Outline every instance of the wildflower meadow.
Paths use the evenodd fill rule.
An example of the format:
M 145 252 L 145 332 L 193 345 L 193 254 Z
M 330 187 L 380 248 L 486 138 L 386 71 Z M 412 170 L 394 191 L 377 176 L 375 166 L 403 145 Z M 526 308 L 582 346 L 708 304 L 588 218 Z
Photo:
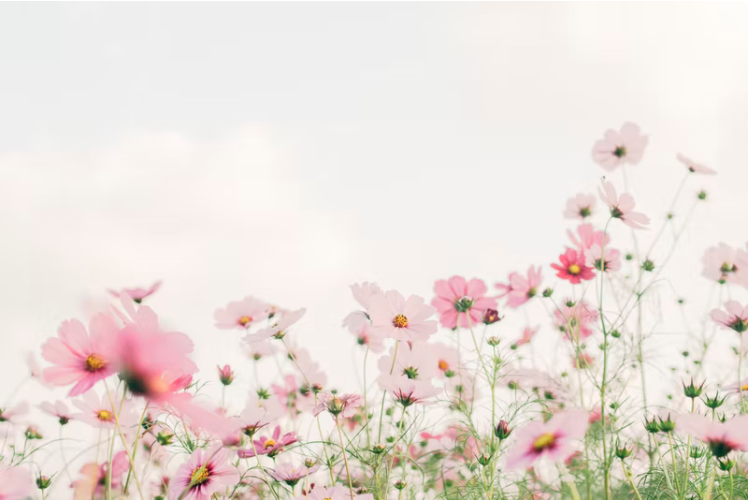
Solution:
M 205 305 L 215 321 L 214 335 L 229 336 L 246 355 L 241 365 L 196 366 L 191 338 L 179 330 L 178 318 L 162 318 L 148 303 L 153 294 L 180 293 L 156 283 L 146 288 L 108 289 L 109 308 L 91 316 L 65 320 L 28 359 L 30 374 L 49 396 L 43 401 L 27 401 L 19 390 L 0 404 L 0 500 L 52 499 L 99 500 L 129 499 L 148 500 L 515 500 L 748 499 L 748 393 L 745 332 L 748 328 L 748 248 L 705 241 L 703 259 L 682 269 L 671 266 L 694 211 L 709 210 L 710 198 L 699 182 L 718 172 L 677 152 L 672 152 L 672 184 L 662 186 L 663 214 L 644 213 L 626 172 L 647 163 L 647 151 L 658 143 L 631 122 L 618 129 L 605 131 L 578 160 L 590 162 L 590 175 L 599 177 L 597 192 L 573 193 L 550 223 L 568 228 L 567 244 L 551 251 L 546 262 L 527 262 L 525 269 L 498 269 L 495 276 L 458 276 L 449 264 L 433 271 L 433 294 L 421 297 L 376 281 L 351 284 L 350 314 L 340 319 L 338 329 L 316 334 L 312 341 L 354 347 L 359 390 L 344 393 L 341 380 L 332 380 L 296 339 L 305 334 L 305 308 L 292 309 L 249 295 L 226 304 Z M 675 291 L 668 277 L 685 273 L 710 292 L 705 303 L 690 303 Z M 674 317 L 679 326 L 666 333 L 668 353 L 662 351 L 660 316 Z M 536 350 L 551 350 L 552 368 L 537 362 Z M 234 383 L 239 377 L 247 382 L 248 392 Z M 540 344 L 539 331 L 553 332 Z

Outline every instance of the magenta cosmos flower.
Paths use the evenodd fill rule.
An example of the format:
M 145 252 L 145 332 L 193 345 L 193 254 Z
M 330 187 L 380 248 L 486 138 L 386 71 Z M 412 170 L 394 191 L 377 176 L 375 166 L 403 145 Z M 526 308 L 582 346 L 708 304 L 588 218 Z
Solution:
M 383 337 L 406 341 L 424 341 L 437 331 L 437 321 L 429 319 L 435 312 L 434 308 L 425 304 L 424 299 L 415 295 L 409 296 L 407 300 L 399 292 L 392 290 L 383 295 L 374 296 L 371 301 L 368 313 L 372 323 L 373 332 Z
M 19 466 L 9 468 L 4 468 L 0 469 L 0 500 L 23 500 L 34 497 L 34 487 L 30 473 L 26 468 Z
M 639 212 L 634 212 L 635 204 L 634 198 L 629 193 L 622 193 L 619 198 L 613 184 L 603 180 L 599 193 L 601 200 L 609 207 L 610 211 L 611 217 L 620 219 L 625 224 L 635 229 L 642 229 L 649 224 L 650 220 L 647 216 Z
M 515 442 L 508 452 L 506 466 L 507 470 L 527 469 L 539 460 L 546 460 L 552 463 L 560 463 L 565 461 L 579 450 L 579 441 L 583 439 L 587 429 L 589 416 L 586 411 L 574 410 L 556 414 L 547 422 L 531 422 L 514 432 Z
M 551 264 L 551 267 L 557 270 L 556 276 L 562 279 L 568 280 L 571 284 L 579 284 L 583 280 L 590 280 L 594 278 L 594 273 L 591 268 L 585 263 L 584 254 L 573 249 L 567 249 L 567 251 L 559 256 L 560 264 Z
M 468 282 L 464 277 L 454 276 L 446 280 L 439 280 L 435 282 L 434 289 L 437 297 L 432 300 L 431 305 L 435 307 L 440 316 L 440 323 L 447 328 L 455 328 L 473 326 L 480 323 L 487 309 L 497 309 L 497 303 L 495 299 L 486 297 L 487 289 L 485 283 L 479 279 L 472 279 Z
M 687 434 L 707 444 L 714 455 L 718 458 L 722 458 L 733 450 L 748 451 L 748 415 L 737 416 L 724 423 L 712 420 L 697 414 L 684 414 L 676 417 L 676 430 Z
M 231 302 L 223 309 L 217 309 L 214 314 L 217 328 L 224 329 L 247 329 L 261 321 L 267 319 L 270 313 L 270 306 L 263 302 L 248 295 L 243 300 Z
M 169 484 L 170 497 L 175 500 L 181 497 L 184 500 L 210 500 L 213 494 L 224 490 L 237 484 L 240 479 L 240 474 L 228 461 L 228 455 L 221 445 L 217 445 L 208 450 L 198 450 L 193 453 L 188 461 L 180 466 Z
M 715 170 L 701 164 L 695 162 L 690 159 L 679 153 L 676 159 L 685 165 L 689 172 L 694 173 L 698 173 L 706 175 L 714 175 L 717 173 Z
M 726 311 L 719 309 L 713 309 L 711 313 L 711 318 L 725 328 L 731 329 L 741 334 L 747 330 L 748 330 L 748 305 L 742 306 L 736 301 L 728 301 L 725 305 Z
M 157 281 L 148 288 L 143 288 L 139 287 L 133 288 L 126 288 L 122 289 L 132 300 L 139 304 L 143 301 L 142 300 L 155 293 L 160 287 L 162 283 L 161 281 Z M 109 293 L 115 297 L 119 298 L 121 292 L 110 289 Z
M 570 219 L 579 219 L 583 220 L 593 214 L 593 210 L 597 199 L 592 195 L 579 193 L 575 197 L 568 199 L 565 211 L 563 213 L 563 217 Z
M 536 295 L 542 280 L 542 271 L 541 267 L 530 266 L 526 277 L 516 272 L 510 273 L 507 284 L 498 283 L 494 286 L 500 291 L 499 297 L 507 297 L 507 306 L 511 308 L 516 308 L 527 302 Z
M 67 395 L 71 397 L 79 395 L 89 390 L 99 381 L 114 373 L 114 363 L 117 355 L 116 346 L 117 326 L 110 315 L 100 314 L 92 318 L 89 326 L 90 336 L 81 322 L 75 319 L 63 322 L 58 331 L 59 338 L 50 338 L 42 347 L 42 357 L 55 366 L 48 368 L 44 371 L 44 378 L 47 383 L 59 386 L 75 384 Z
M 648 142 L 648 138 L 642 134 L 638 125 L 628 122 L 622 126 L 621 131 L 610 130 L 606 131 L 604 138 L 595 143 L 592 154 L 594 161 L 603 168 L 608 171 L 612 171 L 622 165 L 627 164 L 635 165 L 639 163 L 642 158 Z

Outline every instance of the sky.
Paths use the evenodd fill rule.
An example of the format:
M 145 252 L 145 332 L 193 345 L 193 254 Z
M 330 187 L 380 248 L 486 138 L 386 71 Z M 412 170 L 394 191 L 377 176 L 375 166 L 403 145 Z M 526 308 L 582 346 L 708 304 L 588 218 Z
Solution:
M 22 353 L 38 349 L 65 318 L 83 318 L 107 300 L 105 289 L 165 282 L 149 303 L 169 325 L 193 336 L 197 359 L 207 373 L 218 363 L 246 364 L 235 347 L 240 336 L 214 328 L 213 310 L 250 294 L 289 308 L 309 308 L 296 337 L 343 386 L 362 356 L 340 321 L 356 307 L 347 286 L 366 280 L 431 300 L 433 282 L 455 274 L 483 278 L 491 287 L 511 272 L 542 263 L 547 286 L 559 285 L 548 266 L 562 252 L 570 223 L 560 217 L 567 198 L 579 192 L 594 192 L 604 172 L 590 158 L 591 145 L 607 130 L 634 120 L 651 139 L 644 161 L 630 172 L 631 187 L 640 208 L 661 225 L 684 171 L 674 157 L 679 151 L 720 171 L 715 179 L 689 179 L 681 199 L 692 200 L 699 189 L 708 189 L 710 202 L 694 212 L 673 260 L 672 289 L 700 304 L 711 289 L 700 275 L 702 251 L 720 241 L 741 247 L 748 240 L 745 143 L 748 136 L 748 33 L 744 26 L 748 5 L 733 3 L 6 3 L 0 4 L 0 245 L 0 375 L 18 381 L 26 371 Z M 501 334 L 515 339 L 527 318 L 509 311 Z M 540 304 L 528 312 L 549 339 L 553 334 Z M 703 303 L 687 310 L 695 318 L 704 311 Z M 606 176 L 622 188 L 620 171 Z M 9 395 L 15 384 L 3 384 L 0 397 Z M 686 214 L 690 201 L 675 210 L 678 217 Z

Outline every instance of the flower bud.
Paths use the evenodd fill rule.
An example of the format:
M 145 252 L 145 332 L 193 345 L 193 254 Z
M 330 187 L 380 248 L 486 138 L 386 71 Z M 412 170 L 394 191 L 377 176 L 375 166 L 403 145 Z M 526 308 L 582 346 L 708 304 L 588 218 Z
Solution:
M 43 439 L 43 437 L 39 431 L 35 428 L 31 426 L 29 426 L 26 430 L 24 434 L 26 438 L 26 439 L 30 440 L 39 439 Z
M 642 264 L 641 269 L 647 272 L 651 272 L 655 269 L 655 265 L 653 261 L 649 259 L 646 259 Z
M 616 455 L 619 459 L 623 460 L 630 456 L 633 450 L 625 447 L 626 446 L 622 447 L 617 446 L 616 449 Z
M 174 436 L 171 432 L 167 431 L 162 431 L 164 432 L 159 432 L 156 437 L 157 440 L 160 445 L 165 446 L 171 445 L 173 441 L 172 441 Z
M 705 381 L 699 386 L 695 386 L 692 376 L 689 385 L 682 383 L 684 392 L 684 394 L 687 398 L 696 399 L 701 395 Z
M 512 430 L 509 426 L 507 421 L 502 419 L 498 424 L 494 432 L 496 436 L 499 440 L 503 440 L 507 438 L 511 434 Z
M 407 483 L 401 480 L 395 482 L 393 486 L 398 490 L 403 490 L 407 485 Z
M 229 365 L 225 365 L 222 369 L 219 365 L 218 368 L 220 382 L 225 386 L 228 386 L 233 382 L 234 378 L 234 373 L 231 369 Z
M 327 409 L 332 415 L 336 416 L 340 414 L 345 408 L 345 402 L 337 396 L 333 396 L 326 404 Z
M 718 458 L 717 460 L 718 466 L 722 471 L 729 471 L 734 467 L 735 463 L 733 460 L 727 459 L 726 460 L 722 460 Z
M 705 397 L 707 398 L 702 400 L 707 407 L 713 410 L 715 410 L 721 406 L 726 401 L 726 396 L 721 399 L 720 400 L 718 391 L 713 398 Z
M 660 427 L 657 423 L 654 418 L 650 421 L 645 418 L 645 420 L 644 427 L 647 432 L 654 434 L 655 434 L 661 431 Z
M 497 322 L 501 320 L 499 316 L 498 311 L 494 309 L 486 309 L 483 319 L 483 324 L 490 325 Z
M 487 339 L 487 341 L 488 345 L 493 347 L 497 346 L 500 342 L 500 338 L 495 336 L 492 336 Z
M 545 298 L 550 298 L 553 294 L 553 289 L 549 288 L 544 289 L 543 293 L 542 291 L 542 296 Z
M 372 445 L 371 451 L 375 454 L 379 455 L 385 451 L 386 447 L 385 445 L 380 443 L 373 446 Z
M 36 484 L 39 489 L 42 490 L 49 488 L 51 484 L 51 478 L 50 478 L 46 476 L 39 476 L 36 480 Z
M 675 422 L 671 418 L 669 413 L 667 419 L 663 420 L 660 416 L 659 419 L 659 427 L 662 432 L 669 433 L 674 431 L 676 426 Z
M 698 199 L 703 201 L 704 200 L 707 198 L 707 194 L 706 191 L 702 190 L 697 194 Z
M 491 457 L 486 455 L 482 455 L 478 457 L 478 461 L 480 465 L 485 467 L 486 466 L 490 463 L 491 459 Z

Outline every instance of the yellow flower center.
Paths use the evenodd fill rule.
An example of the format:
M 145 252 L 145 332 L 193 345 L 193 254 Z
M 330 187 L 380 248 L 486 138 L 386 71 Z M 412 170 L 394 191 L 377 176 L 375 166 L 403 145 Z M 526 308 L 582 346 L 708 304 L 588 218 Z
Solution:
M 581 269 L 579 265 L 577 264 L 571 264 L 568 269 L 569 273 L 576 275 L 580 273 Z
M 95 372 L 101 370 L 106 366 L 106 361 L 100 354 L 92 353 L 86 358 L 85 363 L 85 367 L 86 371 L 91 372 Z
M 99 420 L 104 421 L 111 421 L 112 419 L 112 414 L 110 411 L 106 410 L 99 410 L 96 415 Z
M 264 445 L 265 449 L 271 448 L 277 444 L 275 440 L 271 439 L 267 439 Z
M 744 385 L 741 388 L 742 391 L 748 391 L 748 384 Z
M 545 433 L 537 438 L 533 443 L 533 447 L 535 451 L 539 451 L 553 446 L 555 439 L 555 435 L 551 433 Z
M 449 365 L 445 360 L 441 360 L 441 358 L 438 362 L 438 368 L 442 371 L 446 371 L 449 369 Z
M 208 470 L 203 466 L 194 470 L 191 476 L 191 483 L 194 485 L 199 485 L 204 483 L 208 481 L 210 474 Z
M 252 317 L 250 316 L 241 316 L 238 320 L 238 324 L 242 326 L 246 326 L 248 324 L 252 321 Z
M 407 317 L 401 314 L 398 314 L 393 320 L 393 325 L 397 328 L 405 328 L 409 325 Z

